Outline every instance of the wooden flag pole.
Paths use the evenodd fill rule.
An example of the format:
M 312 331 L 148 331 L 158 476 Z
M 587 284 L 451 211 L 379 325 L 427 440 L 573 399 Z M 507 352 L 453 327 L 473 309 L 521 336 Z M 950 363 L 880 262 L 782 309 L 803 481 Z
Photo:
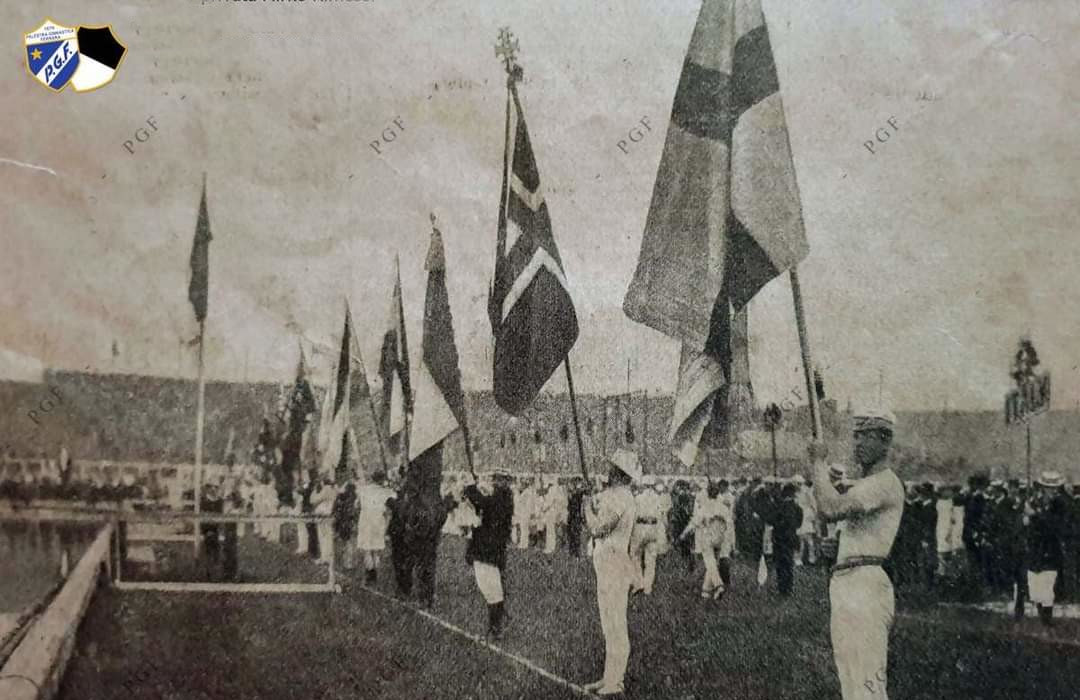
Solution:
M 814 439 L 819 441 L 822 437 L 822 425 L 816 389 L 814 381 L 810 347 L 806 326 L 804 307 L 797 269 L 793 266 L 790 270 L 790 278 L 794 304 L 796 320 L 805 379 L 808 393 L 808 404 L 811 415 L 812 433 Z
M 469 468 L 470 474 L 476 479 L 475 467 L 470 435 L 468 428 L 466 426 L 462 426 L 462 433 L 467 461 Z
M 643 404 L 643 430 L 641 446 L 642 459 L 643 463 L 647 462 L 648 452 L 648 391 L 646 387 L 644 391 Z
M 575 433 L 578 449 L 580 465 L 583 476 L 587 482 L 589 478 L 587 467 L 582 435 L 580 425 L 577 408 L 576 395 L 572 375 L 571 368 L 568 355 L 564 362 L 566 372 L 570 401 Z
M 202 470 L 202 458 L 204 435 L 205 393 L 204 348 L 205 319 L 199 325 L 198 365 L 197 410 L 195 457 L 194 510 L 196 514 L 201 512 Z M 197 553 L 201 542 L 201 523 L 197 523 L 194 546 Z
M 368 401 L 370 410 L 375 428 L 380 455 L 380 459 L 384 472 L 389 473 L 389 468 L 386 452 L 386 447 L 384 443 L 384 439 L 374 403 L 374 399 L 369 385 L 368 394 Z

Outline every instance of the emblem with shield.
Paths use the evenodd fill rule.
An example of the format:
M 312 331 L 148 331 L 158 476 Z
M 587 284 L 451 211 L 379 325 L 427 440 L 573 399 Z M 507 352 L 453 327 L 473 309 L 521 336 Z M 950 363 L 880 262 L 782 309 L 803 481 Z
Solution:
M 71 80 L 79 65 L 79 53 L 76 27 L 62 27 L 47 17 L 39 27 L 25 34 L 26 64 L 29 71 L 40 83 L 57 92 L 62 91 Z

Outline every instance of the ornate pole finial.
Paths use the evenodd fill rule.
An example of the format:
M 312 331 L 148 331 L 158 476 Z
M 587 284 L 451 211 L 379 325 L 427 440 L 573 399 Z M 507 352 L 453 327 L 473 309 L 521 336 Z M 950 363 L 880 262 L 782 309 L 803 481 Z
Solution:
M 502 60 L 509 79 L 511 83 L 520 81 L 523 75 L 523 71 L 516 61 L 519 45 L 518 41 L 508 27 L 503 27 L 499 29 L 498 42 L 495 47 L 495 55 Z

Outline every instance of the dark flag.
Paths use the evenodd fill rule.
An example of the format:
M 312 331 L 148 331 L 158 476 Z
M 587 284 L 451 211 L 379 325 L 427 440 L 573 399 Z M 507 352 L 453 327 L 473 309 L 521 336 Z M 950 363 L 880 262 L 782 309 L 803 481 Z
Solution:
M 338 483 L 348 477 L 353 468 L 349 466 L 349 454 L 353 455 L 354 460 L 359 461 L 362 457 L 357 441 L 355 425 L 363 415 L 362 403 L 370 398 L 366 375 L 349 307 L 346 302 L 343 330 L 339 355 L 332 372 L 320 419 L 319 442 L 321 454 L 320 469 L 325 476 L 333 475 Z
M 209 260 L 208 261 L 209 244 L 212 239 L 209 222 L 206 195 L 206 182 L 204 173 L 200 206 L 190 259 L 190 267 L 191 273 L 189 285 L 189 299 L 192 304 L 197 322 L 204 323 L 207 313 Z
M 507 136 L 513 135 L 506 145 L 506 153 L 513 153 L 509 173 L 504 158 L 504 173 L 498 224 L 495 272 L 489 300 L 489 315 L 495 338 L 493 378 L 494 397 L 500 407 L 512 415 L 520 415 L 567 356 L 578 336 L 579 329 L 575 310 L 567 286 L 563 264 L 554 239 L 547 206 L 541 191 L 539 175 L 515 82 L 511 79 L 507 111 Z M 513 119 L 516 128 L 509 129 Z
M 687 52 L 654 189 L 637 268 L 623 304 L 627 317 L 684 342 L 671 434 L 674 451 L 687 465 L 696 461 L 698 444 L 709 423 L 721 431 L 752 408 L 748 358 L 746 305 L 765 284 L 802 260 L 808 251 L 775 64 L 759 0 L 704 0 Z
M 281 473 L 277 481 L 277 487 L 280 499 L 289 504 L 293 503 L 293 483 L 302 468 L 301 456 L 304 444 L 304 438 L 310 419 L 316 408 L 314 396 L 306 376 L 304 352 L 301 345 L 299 359 L 295 381 L 281 417 L 285 427 L 285 434 L 280 447 L 282 456 L 281 461 Z
M 382 384 L 381 419 L 382 434 L 387 438 L 390 448 L 394 453 L 402 454 L 404 445 L 404 433 L 413 404 L 410 377 L 408 348 L 404 319 L 399 266 L 394 261 L 397 268 L 387 329 L 384 333 L 380 359 L 379 372 Z

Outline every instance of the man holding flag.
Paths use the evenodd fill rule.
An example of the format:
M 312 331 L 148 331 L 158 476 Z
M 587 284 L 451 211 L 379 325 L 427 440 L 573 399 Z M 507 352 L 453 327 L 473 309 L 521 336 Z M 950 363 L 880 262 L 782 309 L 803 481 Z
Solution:
M 444 440 L 459 428 L 463 430 L 466 454 L 471 467 L 472 460 L 465 404 L 446 282 L 446 261 L 441 235 L 432 216 L 433 229 L 425 267 L 428 277 L 423 324 L 422 359 L 412 387 L 414 412 L 407 441 L 408 468 L 400 495 L 394 504 L 396 531 L 394 557 L 400 580 L 406 591 L 411 587 L 412 570 L 416 570 L 421 603 L 429 607 L 433 604 L 438 539 L 443 525 L 454 504 L 452 497 L 443 498 L 440 493 Z

